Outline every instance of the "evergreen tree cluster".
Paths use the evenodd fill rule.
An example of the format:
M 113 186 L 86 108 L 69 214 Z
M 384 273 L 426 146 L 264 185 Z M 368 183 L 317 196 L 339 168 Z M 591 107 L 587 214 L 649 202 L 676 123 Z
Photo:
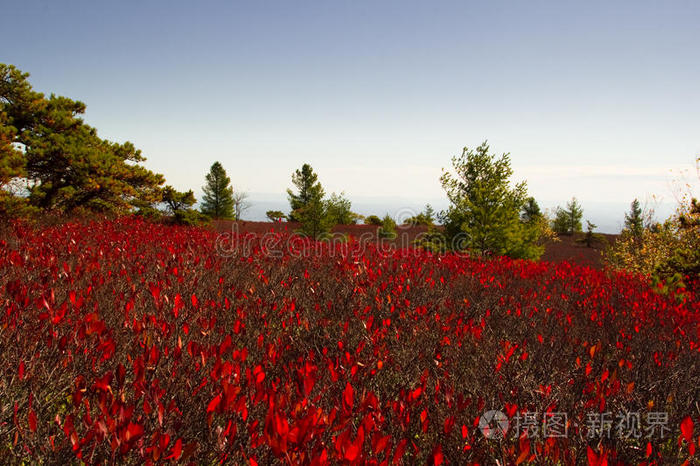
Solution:
M 326 199 L 324 190 L 310 164 L 304 164 L 292 174 L 292 182 L 296 188 L 296 192 L 291 189 L 287 190 L 291 211 L 287 218 L 292 222 L 300 223 L 300 233 L 313 238 L 319 238 L 328 233 L 335 224 L 354 224 L 361 216 L 351 211 L 351 202 L 345 197 L 344 193 L 338 194 L 332 193 L 330 197 Z
M 565 208 L 557 207 L 555 215 L 552 228 L 557 234 L 575 235 L 574 234 L 582 231 L 582 224 L 583 210 L 575 197 L 574 196 L 567 204 Z
M 201 213 L 193 209 L 196 200 L 192 191 L 179 192 L 171 186 L 164 186 L 164 177 L 143 167 L 145 156 L 129 142 L 117 143 L 99 137 L 96 129 L 86 124 L 81 117 L 86 107 L 84 103 L 53 94 L 48 97 L 34 90 L 28 80 L 29 76 L 12 65 L 0 64 L 0 217 L 24 216 L 34 213 L 78 214 L 95 212 L 117 215 L 132 213 L 159 220 L 164 212 L 176 223 L 197 224 L 209 218 L 233 218 L 247 207 L 245 192 L 234 197 L 229 178 L 220 163 L 216 161 L 207 177 Z
M 444 171 L 440 180 L 450 202 L 450 207 L 440 216 L 445 228 L 447 246 L 453 249 L 466 250 L 478 255 L 505 255 L 517 258 L 536 259 L 544 252 L 541 240 L 546 234 L 546 227 L 539 219 L 539 206 L 528 196 L 525 181 L 511 186 L 510 179 L 513 173 L 509 154 L 503 154 L 499 157 L 489 152 L 489 146 L 486 141 L 475 149 L 464 147 L 461 156 L 452 158 L 453 172 Z

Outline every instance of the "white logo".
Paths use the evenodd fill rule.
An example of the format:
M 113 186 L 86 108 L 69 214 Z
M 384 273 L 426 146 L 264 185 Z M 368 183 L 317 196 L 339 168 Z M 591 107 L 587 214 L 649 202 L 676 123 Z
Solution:
M 509 421 L 506 415 L 502 412 L 498 410 L 491 410 L 484 413 L 479 420 L 479 428 L 486 439 L 504 439 L 509 427 Z

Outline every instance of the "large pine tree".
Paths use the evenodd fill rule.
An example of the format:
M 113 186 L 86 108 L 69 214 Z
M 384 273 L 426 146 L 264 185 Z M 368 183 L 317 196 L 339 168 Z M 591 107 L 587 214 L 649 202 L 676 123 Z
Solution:
M 541 228 L 537 223 L 521 221 L 520 213 L 528 199 L 525 181 L 511 187 L 510 180 L 513 172 L 510 166 L 509 154 L 504 154 L 498 158 L 489 152 L 489 145 L 485 142 L 475 149 L 464 148 L 460 157 L 454 157 L 452 161 L 454 173 L 444 171 L 441 182 L 451 204 L 447 211 L 442 214 L 447 239 L 451 248 L 479 254 L 507 255 L 518 258 L 538 258 L 544 249 L 538 244 L 541 234 Z
M 233 189 L 230 185 L 230 179 L 227 175 L 221 163 L 217 161 L 211 166 L 210 171 L 206 176 L 206 184 L 203 188 L 204 195 L 202 199 L 202 205 L 201 212 L 215 219 L 234 219 L 234 213 Z
M 47 98 L 41 93 L 32 90 L 27 74 L 10 65 L 0 64 L 0 151 L 6 160 L 1 163 L 2 178 L 0 183 L 7 184 L 15 178 L 23 178 L 29 194 L 28 200 L 34 207 L 65 212 L 82 209 L 116 213 L 127 213 L 136 206 L 159 201 L 160 187 L 164 181 L 162 175 L 156 174 L 138 164 L 146 159 L 131 143 L 115 143 L 99 138 L 95 129 L 85 124 L 80 116 L 85 110 L 85 104 L 63 97 L 52 95 Z M 23 148 L 22 152 L 11 149 L 16 145 Z

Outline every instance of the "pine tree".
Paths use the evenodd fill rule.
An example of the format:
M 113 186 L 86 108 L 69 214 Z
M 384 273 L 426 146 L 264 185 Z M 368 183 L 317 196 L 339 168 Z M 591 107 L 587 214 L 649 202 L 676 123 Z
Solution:
M 593 232 L 598 226 L 587 220 L 587 227 L 586 234 L 584 238 L 584 241 L 587 247 L 589 248 L 593 247 L 594 242 L 600 239 L 600 236 Z
M 211 167 L 209 172 L 206 176 L 206 184 L 203 188 L 204 195 L 202 199 L 201 213 L 216 219 L 234 219 L 234 213 L 233 189 L 230 185 L 230 179 L 227 175 L 221 163 L 217 161 Z
M 574 233 L 582 231 L 582 221 L 583 210 L 574 196 L 571 201 L 568 202 L 566 208 L 558 207 L 556 213 L 552 228 L 557 233 L 562 234 L 573 235 Z
M 186 192 L 180 192 L 174 189 L 173 187 L 168 185 L 162 191 L 162 201 L 165 205 L 168 213 L 175 215 L 179 212 L 181 212 L 189 209 L 197 202 L 191 189 Z
M 435 220 L 435 211 L 433 207 L 432 207 L 430 203 L 426 204 L 425 209 L 423 213 L 425 219 L 429 225 L 433 224 Z
M 441 182 L 451 204 L 442 217 L 448 242 L 453 249 L 465 249 L 481 254 L 506 255 L 517 258 L 537 258 L 543 251 L 542 246 L 537 244 L 540 238 L 540 226 L 521 222 L 520 213 L 528 197 L 525 181 L 510 187 L 509 180 L 513 173 L 510 164 L 509 154 L 504 154 L 499 158 L 489 152 L 489 145 L 485 142 L 474 150 L 464 147 L 461 157 L 453 157 L 452 162 L 455 174 L 444 172 L 441 178 Z
M 396 230 L 397 225 L 393 218 L 387 213 L 382 219 L 381 224 L 377 231 L 378 236 L 383 239 L 388 239 L 392 240 L 396 238 L 397 235 Z
M 268 210 L 266 213 L 267 218 L 271 221 L 274 222 L 279 222 L 286 218 L 285 214 L 281 211 L 277 210 Z
M 625 228 L 631 232 L 634 237 L 638 239 L 641 238 L 643 231 L 643 213 L 639 203 L 638 199 L 634 199 L 631 204 L 631 208 L 629 214 L 625 214 Z
M 191 225 L 195 225 L 203 223 L 208 220 L 207 216 L 192 208 L 192 206 L 196 203 L 196 199 L 192 191 L 180 192 L 176 190 L 171 186 L 166 186 L 162 191 L 162 202 L 165 204 L 167 213 L 171 215 L 172 221 L 178 224 Z
M 355 224 L 360 216 L 351 210 L 351 201 L 345 197 L 345 193 L 341 192 L 340 194 L 332 193 L 328 200 L 326 202 L 327 214 L 330 218 L 333 224 L 346 225 Z
M 301 222 L 301 232 L 306 235 L 315 238 L 329 231 L 333 224 L 333 219 L 328 215 L 327 202 L 323 202 L 325 193 L 321 185 L 318 181 L 318 177 L 309 164 L 304 164 L 300 170 L 296 170 L 292 177 L 292 181 L 299 191 L 295 194 L 291 189 L 287 189 L 291 210 L 288 217 L 290 221 Z
M 318 239 L 330 231 L 333 225 L 333 220 L 327 213 L 327 207 L 323 199 L 317 197 L 313 197 L 302 207 L 294 211 L 295 218 L 301 223 L 300 233 L 311 238 Z
M 543 214 L 539 206 L 534 197 L 529 197 L 523 207 L 521 215 L 521 220 L 524 222 L 531 222 L 536 220 L 542 218 Z
M 295 212 L 314 200 L 323 198 L 325 193 L 321 185 L 318 181 L 318 176 L 309 164 L 304 164 L 300 170 L 296 170 L 292 177 L 292 181 L 298 190 L 298 194 L 294 194 L 290 188 L 287 191 L 291 209 L 289 216 L 289 221 L 300 221 Z
M 130 142 L 120 144 L 99 138 L 96 129 L 86 125 L 79 115 L 85 112 L 85 103 L 54 95 L 47 98 L 41 93 L 32 90 L 27 74 L 10 65 L 0 64 L 0 138 L 4 157 L 9 143 L 22 145 L 24 150 L 19 164 L 18 154 L 9 152 L 8 170 L 3 166 L 2 170 L 14 177 L 25 176 L 31 205 L 38 208 L 68 212 L 78 209 L 124 214 L 141 204 L 157 202 L 160 198 L 160 187 L 164 181 L 162 175 L 153 173 L 138 164 L 146 160 Z M 24 169 L 20 173 L 15 169 L 20 166 Z

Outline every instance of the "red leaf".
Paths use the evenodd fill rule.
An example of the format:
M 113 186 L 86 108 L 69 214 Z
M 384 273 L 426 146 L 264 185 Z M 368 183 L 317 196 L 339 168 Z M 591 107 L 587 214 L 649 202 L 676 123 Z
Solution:
M 175 318 L 177 318 L 179 313 L 179 310 L 183 308 L 184 306 L 182 300 L 180 293 L 176 294 L 174 298 L 173 313 Z
M 305 396 L 308 396 L 311 392 L 312 391 L 315 384 L 314 378 L 313 378 L 312 374 L 306 374 L 304 377 L 303 383 L 303 387 Z
M 587 453 L 588 465 L 591 466 L 599 466 L 601 463 L 601 459 L 597 453 L 589 446 L 587 446 Z
M 275 413 L 274 418 L 274 427 L 277 434 L 284 439 L 286 439 L 289 433 L 289 425 L 285 417 L 280 416 L 279 414 Z
M 178 460 L 182 454 L 182 440 L 180 437 L 176 442 L 170 455 L 164 459 L 173 459 Z
M 155 284 L 149 283 L 148 287 L 149 287 L 151 293 L 154 300 L 158 303 L 161 291 L 160 287 Z
M 95 379 L 94 388 L 101 391 L 110 392 L 112 391 L 110 384 L 113 376 L 113 372 L 107 372 L 103 377 Z
M 394 465 L 398 464 L 401 460 L 405 452 L 407 445 L 407 439 L 403 439 L 398 445 L 394 455 L 393 458 L 392 462 Z
M 686 416 L 682 421 L 680 426 L 682 435 L 685 440 L 686 440 L 688 444 L 692 444 L 692 438 L 693 434 L 694 426 L 693 422 L 690 416 Z
M 442 465 L 444 461 L 444 457 L 439 444 L 433 453 L 432 460 L 432 464 L 436 466 Z
M 422 392 L 422 387 L 418 387 L 410 393 L 409 401 L 413 401 L 417 400 L 420 396 Z
M 379 437 L 376 443 L 373 448 L 374 454 L 377 455 L 385 449 L 388 445 L 390 438 L 389 434 L 385 436 L 383 436 Z
M 124 440 L 128 441 L 136 440 L 142 436 L 144 432 L 143 426 L 130 422 L 127 427 L 125 434 Z
M 359 454 L 359 448 L 354 444 L 350 444 L 347 448 L 344 455 L 345 459 L 351 462 L 355 460 Z
M 28 417 L 29 427 L 32 432 L 36 432 L 37 428 L 37 418 L 35 413 L 31 408 L 29 411 Z
M 353 406 L 354 398 L 354 392 L 352 387 L 348 381 L 344 390 L 343 395 L 343 405 L 348 411 L 352 410 Z
M 259 365 L 254 368 L 253 372 L 255 375 L 256 380 L 256 384 L 260 384 L 265 378 L 265 374 L 263 370 L 262 371 L 262 366 Z
M 530 455 L 530 442 L 528 436 L 522 436 L 519 441 L 520 454 L 516 460 L 516 465 L 520 464 L 527 460 Z
M 164 405 L 160 402 L 158 402 L 157 410 L 159 426 L 160 424 L 161 428 L 163 423 L 164 409 Z
M 220 394 L 210 401 L 207 407 L 207 413 L 213 412 L 218 406 L 220 403 L 221 399 L 221 395 Z

